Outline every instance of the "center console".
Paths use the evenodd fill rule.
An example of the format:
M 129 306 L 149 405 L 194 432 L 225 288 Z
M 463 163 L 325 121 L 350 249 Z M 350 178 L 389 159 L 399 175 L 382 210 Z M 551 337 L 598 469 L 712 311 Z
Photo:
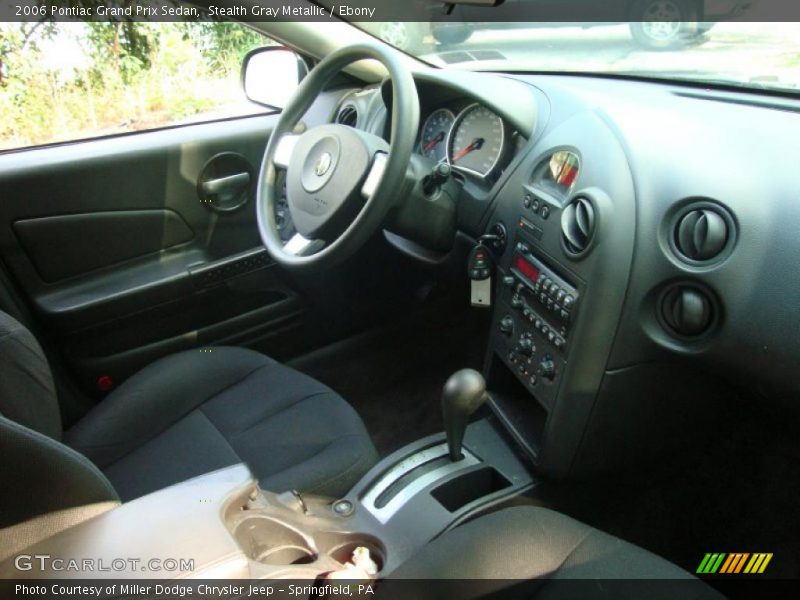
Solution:
M 530 489 L 535 484 L 525 465 L 489 418 L 472 423 L 466 430 L 461 460 L 452 462 L 445 436 L 438 434 L 411 444 L 386 458 L 370 471 L 341 502 L 354 511 L 348 517 L 348 527 L 371 533 L 383 542 L 385 549 L 385 573 L 389 573 L 412 556 L 422 546 L 437 536 L 479 513 L 500 505 Z M 338 503 L 333 503 L 333 511 L 342 506 Z

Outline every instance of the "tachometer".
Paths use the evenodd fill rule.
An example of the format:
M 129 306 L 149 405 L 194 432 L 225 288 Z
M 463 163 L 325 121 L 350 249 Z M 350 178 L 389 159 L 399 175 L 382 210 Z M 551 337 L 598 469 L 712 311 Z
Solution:
M 449 109 L 439 109 L 431 113 L 423 125 L 420 146 L 420 153 L 429 158 L 438 162 L 442 160 L 446 157 L 447 149 L 447 139 L 455 119 L 455 115 Z
M 485 107 L 476 104 L 468 107 L 458 115 L 454 124 L 448 144 L 448 154 L 449 162 L 456 168 L 473 173 L 481 177 L 487 177 L 496 167 L 501 157 L 505 141 L 505 130 L 503 121 L 500 117 Z

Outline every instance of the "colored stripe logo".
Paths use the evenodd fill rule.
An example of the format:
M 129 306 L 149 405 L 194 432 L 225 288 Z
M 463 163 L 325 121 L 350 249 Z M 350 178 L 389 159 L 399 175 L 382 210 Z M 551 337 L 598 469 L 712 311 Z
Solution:
M 697 574 L 762 574 L 773 557 L 773 553 L 706 553 L 696 571 Z

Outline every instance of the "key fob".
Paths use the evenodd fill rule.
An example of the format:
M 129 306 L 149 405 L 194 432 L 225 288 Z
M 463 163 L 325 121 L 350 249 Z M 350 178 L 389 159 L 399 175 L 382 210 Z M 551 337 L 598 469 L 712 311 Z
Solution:
M 472 306 L 481 307 L 487 307 L 491 306 L 491 288 L 492 260 L 491 254 L 487 248 L 479 243 L 470 253 L 467 268 L 468 276 L 471 281 L 471 302 Z

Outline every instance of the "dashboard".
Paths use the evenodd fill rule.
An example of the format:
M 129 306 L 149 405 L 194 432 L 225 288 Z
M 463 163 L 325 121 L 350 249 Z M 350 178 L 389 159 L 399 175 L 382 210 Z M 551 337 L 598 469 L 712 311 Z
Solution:
M 491 328 L 484 364 L 495 414 L 538 467 L 555 478 L 619 466 L 655 443 L 670 422 L 677 432 L 689 431 L 712 397 L 744 396 L 772 409 L 798 412 L 800 343 L 796 291 L 800 285 L 800 247 L 796 242 L 796 224 L 800 222 L 800 180 L 794 175 L 800 160 L 800 103 L 789 98 L 651 82 L 562 75 L 515 75 L 424 69 L 415 75 L 422 108 L 416 152 L 433 162 L 448 161 L 462 184 L 456 216 L 462 244 L 435 261 L 386 234 L 390 244 L 453 277 L 466 277 L 466 253 L 480 236 L 503 228 L 504 243 L 493 245 Z M 350 92 L 337 107 L 354 107 L 361 114 L 353 125 L 384 134 L 392 97 L 386 83 Z

